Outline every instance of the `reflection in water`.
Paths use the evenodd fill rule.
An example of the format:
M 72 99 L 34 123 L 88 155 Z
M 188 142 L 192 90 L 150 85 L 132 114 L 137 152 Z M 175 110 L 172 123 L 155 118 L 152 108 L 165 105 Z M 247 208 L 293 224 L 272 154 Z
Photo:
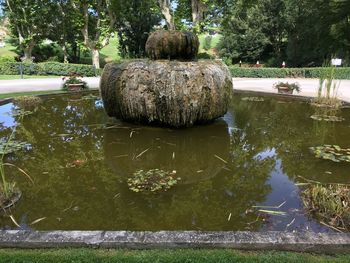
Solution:
M 267 230 L 289 230 L 310 228 L 319 231 L 327 230 L 304 215 L 298 188 L 294 183 L 299 180 L 298 175 L 324 182 L 345 182 L 348 165 L 328 163 L 314 158 L 307 148 L 325 143 L 350 145 L 348 122 L 325 124 L 320 128 L 310 117 L 312 111 L 307 104 L 266 98 L 264 102 L 241 101 L 239 95 L 235 96 L 230 111 L 221 119 L 209 125 L 177 130 L 140 126 L 109 119 L 105 114 L 100 100 L 86 99 L 73 95 L 47 98 L 35 113 L 27 116 L 20 123 L 18 117 L 9 117 L 2 114 L 11 110 L 12 104 L 0 106 L 0 135 L 5 138 L 14 122 L 18 124 L 14 140 L 30 142 L 31 147 L 6 157 L 8 161 L 26 170 L 35 180 L 35 186 L 30 185 L 26 179 L 18 176 L 11 170 L 7 170 L 8 176 L 14 178 L 23 192 L 23 198 L 11 212 L 23 228 L 48 229 L 160 230 Z M 135 193 L 128 189 L 127 180 L 138 169 L 148 170 L 156 168 L 168 171 L 177 171 L 176 176 L 183 178 L 179 183 L 167 192 L 158 194 Z M 252 206 L 277 206 L 285 202 L 283 206 L 277 209 L 288 213 L 283 217 L 257 211 L 262 208 Z M 0 220 L 2 228 L 13 228 L 13 222 L 4 215 Z M 42 216 L 46 218 L 33 226 L 29 224 Z M 349 112 L 344 111 L 344 117 L 349 120 Z

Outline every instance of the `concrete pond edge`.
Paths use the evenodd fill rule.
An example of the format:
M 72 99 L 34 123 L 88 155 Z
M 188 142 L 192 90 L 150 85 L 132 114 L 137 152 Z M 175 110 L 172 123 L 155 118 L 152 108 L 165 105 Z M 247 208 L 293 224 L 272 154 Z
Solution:
M 267 232 L 223 231 L 160 231 L 156 232 L 146 231 L 42 231 L 20 230 L 0 230 L 0 248 L 26 248 L 30 249 L 51 248 L 102 248 L 109 249 L 113 248 L 118 249 L 143 249 L 202 248 L 221 248 L 245 250 L 272 250 L 302 252 L 308 252 L 328 254 L 345 253 L 350 253 L 350 234 L 341 233 L 288 232 L 270 231 Z

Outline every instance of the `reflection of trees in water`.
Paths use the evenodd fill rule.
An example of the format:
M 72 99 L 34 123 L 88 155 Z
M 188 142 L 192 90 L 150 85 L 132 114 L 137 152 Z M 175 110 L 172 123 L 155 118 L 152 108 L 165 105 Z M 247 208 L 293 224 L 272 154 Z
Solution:
M 314 114 L 314 110 L 309 104 L 295 100 L 273 99 L 265 98 L 265 102 L 255 103 L 249 103 L 240 101 L 240 96 L 236 97 L 232 107 L 235 114 L 237 127 L 244 130 L 248 140 L 251 144 L 262 148 L 263 149 L 275 149 L 276 155 L 276 159 L 282 160 L 282 171 L 294 180 L 298 174 L 311 179 L 320 180 L 326 182 L 335 181 L 324 173 L 324 172 L 330 169 L 339 173 L 340 177 L 334 180 L 342 180 L 345 176 L 343 167 L 325 162 L 320 162 L 309 152 L 309 147 L 314 146 L 339 142 L 350 144 L 349 137 L 344 135 L 348 128 L 345 122 L 341 123 L 334 123 L 320 122 L 310 119 L 310 116 Z M 349 112 L 344 111 L 344 115 L 349 115 Z
M 40 227 L 51 229 L 60 227 L 59 218 L 62 218 L 63 225 L 73 225 L 73 223 L 65 222 L 66 218 L 70 217 L 78 223 L 82 221 L 78 215 L 86 212 L 80 212 L 73 216 L 61 211 L 70 206 L 83 206 L 79 209 L 90 209 L 87 200 L 93 200 L 89 196 L 97 193 L 97 184 L 112 188 L 112 183 L 107 184 L 101 179 L 108 180 L 109 176 L 98 177 L 97 174 L 108 174 L 108 169 L 104 166 L 101 137 L 101 132 L 95 131 L 95 127 L 86 124 L 99 124 L 104 122 L 105 116 L 102 109 L 96 110 L 94 100 L 70 101 L 66 97 L 62 100 L 58 98 L 46 100 L 33 115 L 26 116 L 19 125 L 14 140 L 24 140 L 30 142 L 33 146 L 31 150 L 18 152 L 10 157 L 12 162 L 25 169 L 35 179 L 35 186 L 29 185 L 25 178 L 15 178 L 23 192 L 23 198 L 13 212 L 18 220 L 26 215 L 32 220 L 42 216 L 49 217 L 40 223 Z M 81 160 L 85 163 L 79 167 L 67 167 L 76 160 Z M 7 223 L 10 221 L 3 221 L 2 225 Z M 100 190 L 101 196 L 104 192 Z
M 203 229 L 207 230 L 220 229 L 244 229 L 247 222 L 255 221 L 257 214 L 245 214 L 245 211 L 257 202 L 262 202 L 270 189 L 265 183 L 273 166 L 271 160 L 263 160 L 253 157 L 259 152 L 257 148 L 249 151 L 243 148 L 246 144 L 245 137 L 236 133 L 234 138 L 229 136 L 227 126 L 222 120 L 211 125 L 182 130 L 169 130 L 157 128 L 142 127 L 130 136 L 130 130 L 119 129 L 115 131 L 107 130 L 105 136 L 105 155 L 108 162 L 118 176 L 120 184 L 118 186 L 121 192 L 121 201 L 116 204 L 119 211 L 124 211 L 122 216 L 126 217 L 122 225 L 128 228 L 145 229 Z M 140 169 L 146 170 L 156 168 L 167 170 L 175 170 L 182 179 L 171 191 L 159 195 L 135 194 L 125 188 L 127 178 L 131 176 L 134 171 Z M 134 211 L 128 213 L 130 199 L 135 201 L 131 203 Z M 150 149 L 139 158 L 134 158 L 145 149 Z M 226 221 L 231 212 L 231 222 Z M 175 151 L 175 159 L 171 158 Z M 220 157 L 223 161 L 216 157 Z
M 41 229 L 141 229 L 146 230 L 167 229 L 244 230 L 247 222 L 254 222 L 258 216 L 254 213 L 245 213 L 252 205 L 263 202 L 270 191 L 270 186 L 266 184 L 275 162 L 275 158 L 264 158 L 259 155 L 277 145 L 277 149 L 283 149 L 278 139 L 286 135 L 275 138 L 278 129 L 270 131 L 283 113 L 272 112 L 270 103 L 235 103 L 235 119 L 238 129 L 229 134 L 227 124 L 221 120 L 209 125 L 180 130 L 173 130 L 139 126 L 123 123 L 115 123 L 115 128 L 102 130 L 93 125 L 106 123 L 107 119 L 102 109 L 96 109 L 94 100 L 74 101 L 54 99 L 44 102 L 36 113 L 25 117 L 16 134 L 16 139 L 28 141 L 34 146 L 32 150 L 14 155 L 14 162 L 24 168 L 34 177 L 37 185 L 31 186 L 23 178 L 19 178 L 20 187 L 24 190 L 24 197 L 14 211 L 14 215 L 20 222 L 24 215 L 28 216 L 27 223 L 44 216 L 49 217 L 36 226 Z M 126 179 L 139 169 L 147 169 L 159 168 L 165 170 L 176 170 L 182 181 L 168 192 L 157 195 L 147 195 L 133 192 L 128 189 Z M 82 165 L 76 167 L 68 166 L 76 160 L 84 161 Z M 1 224 L 10 223 L 3 218 Z M 259 222 L 252 229 L 259 229 Z M 226 221 L 231 212 L 231 221 Z M 137 158 L 145 149 L 149 150 Z

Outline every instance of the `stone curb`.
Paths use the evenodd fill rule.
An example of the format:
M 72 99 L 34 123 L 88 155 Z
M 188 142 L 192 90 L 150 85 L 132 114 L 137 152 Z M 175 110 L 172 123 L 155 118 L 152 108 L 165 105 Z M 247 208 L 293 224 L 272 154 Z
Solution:
M 175 248 L 224 248 L 248 250 L 278 250 L 300 252 L 311 252 L 332 254 L 341 253 L 350 253 L 350 235 L 341 233 L 285 232 L 225 232 L 175 231 L 161 231 L 157 232 L 141 231 L 43 231 L 11 230 L 2 230 L 0 233 L 0 248 L 28 248 L 32 249 L 43 248 L 81 248 L 85 247 L 100 248 L 117 248 L 140 249 Z

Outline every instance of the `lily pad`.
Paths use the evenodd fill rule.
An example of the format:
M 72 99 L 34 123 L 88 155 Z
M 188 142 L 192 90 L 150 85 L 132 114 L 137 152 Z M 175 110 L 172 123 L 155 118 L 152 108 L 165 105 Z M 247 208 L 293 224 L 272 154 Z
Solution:
M 132 178 L 128 178 L 128 183 L 129 189 L 135 192 L 154 192 L 167 191 L 172 187 L 176 185 L 181 178 L 175 178 L 172 176 L 176 174 L 176 171 L 170 172 L 158 169 L 152 169 L 147 171 L 139 170 L 134 173 Z
M 263 98 L 259 97 L 244 97 L 240 100 L 244 101 L 259 102 L 263 102 L 264 100 Z
M 344 149 L 337 145 L 322 145 L 324 146 L 310 147 L 310 149 L 315 155 L 315 157 L 327 160 L 330 160 L 334 162 L 349 162 L 350 164 L 350 149 Z
M 88 94 L 90 95 L 83 96 L 82 99 L 85 100 L 97 100 L 101 98 L 98 96 L 92 95 L 94 94 Z
M 345 120 L 344 118 L 336 116 L 322 115 L 314 115 L 310 116 L 311 119 L 319 121 L 336 122 L 340 122 Z

